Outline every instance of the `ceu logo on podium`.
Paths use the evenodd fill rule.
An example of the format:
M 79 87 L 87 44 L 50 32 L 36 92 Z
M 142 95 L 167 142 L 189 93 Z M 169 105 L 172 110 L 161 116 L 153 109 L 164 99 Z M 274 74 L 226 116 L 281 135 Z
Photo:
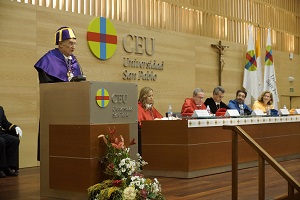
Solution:
M 107 106 L 109 103 L 109 98 L 110 100 L 109 94 L 107 90 L 103 88 L 102 88 L 98 90 L 96 96 L 96 102 L 98 106 L 103 108 Z
M 88 44 L 90 49 L 94 55 L 98 58 L 102 60 L 106 60 L 113 56 L 116 50 L 117 46 L 117 36 L 115 28 L 109 19 L 104 18 L 102 17 L 98 17 L 100 18 L 95 18 L 90 24 L 88 28 L 87 37 Z

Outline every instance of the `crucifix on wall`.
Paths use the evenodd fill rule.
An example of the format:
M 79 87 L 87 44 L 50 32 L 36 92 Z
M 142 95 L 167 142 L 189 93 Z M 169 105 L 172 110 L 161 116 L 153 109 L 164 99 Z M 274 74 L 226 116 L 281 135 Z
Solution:
M 228 46 L 226 46 L 222 45 L 221 41 L 219 41 L 219 44 L 211 44 L 211 47 L 216 48 L 218 50 L 219 56 L 219 67 L 218 76 L 219 82 L 219 86 L 221 86 L 221 82 L 223 81 L 221 81 L 223 66 L 224 68 L 225 62 L 223 57 L 224 55 L 224 51 L 228 48 L 230 47 Z

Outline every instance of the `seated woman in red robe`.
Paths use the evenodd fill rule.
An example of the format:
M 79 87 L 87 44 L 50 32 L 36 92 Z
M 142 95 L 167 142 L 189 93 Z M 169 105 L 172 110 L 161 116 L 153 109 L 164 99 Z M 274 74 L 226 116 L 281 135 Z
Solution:
M 143 120 L 152 120 L 163 117 L 154 107 L 154 100 L 153 91 L 152 89 L 148 87 L 145 87 L 141 89 L 138 101 L 138 120 L 140 127 Z
M 195 88 L 193 92 L 193 97 L 191 98 L 186 98 L 183 105 L 182 104 L 182 108 L 181 112 L 182 116 L 192 116 L 194 111 L 197 110 L 202 110 L 206 109 L 206 107 L 203 101 L 204 97 L 204 92 L 202 89 L 198 88 Z
M 153 105 L 154 103 L 153 91 L 152 89 L 148 87 L 145 87 L 140 90 L 140 92 L 138 102 L 138 151 L 140 155 L 142 155 L 141 140 L 141 127 L 142 121 L 148 120 L 152 120 L 162 118 L 163 116 L 155 109 Z

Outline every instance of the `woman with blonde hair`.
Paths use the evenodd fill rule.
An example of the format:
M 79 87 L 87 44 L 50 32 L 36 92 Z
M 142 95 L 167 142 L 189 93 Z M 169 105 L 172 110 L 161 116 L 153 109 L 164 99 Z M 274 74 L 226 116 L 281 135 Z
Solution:
M 142 150 L 141 145 L 142 147 L 141 134 L 141 129 L 142 121 L 148 120 L 152 120 L 163 117 L 154 107 L 154 102 L 153 91 L 154 90 L 149 87 L 145 87 L 141 89 L 140 92 L 138 100 L 138 152 L 141 156 L 142 154 Z
M 141 122 L 145 120 L 153 120 L 157 118 L 162 118 L 163 116 L 153 107 L 154 103 L 153 89 L 152 89 L 149 87 L 145 87 L 140 90 L 140 92 L 138 102 L 138 121 L 140 126 L 141 124 Z
M 258 98 L 258 100 L 254 102 L 253 107 L 252 105 L 252 110 L 262 110 L 265 114 L 268 110 L 273 109 L 274 109 L 273 102 L 273 97 L 272 92 L 271 92 L 267 90 L 263 92 L 262 92 Z

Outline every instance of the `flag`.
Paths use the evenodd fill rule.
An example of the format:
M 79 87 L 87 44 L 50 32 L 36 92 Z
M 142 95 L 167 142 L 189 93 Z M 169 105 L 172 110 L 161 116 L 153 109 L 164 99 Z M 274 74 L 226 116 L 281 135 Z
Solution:
M 258 94 L 262 93 L 263 91 L 263 85 L 262 68 L 262 61 L 260 45 L 260 28 L 258 27 L 256 38 L 255 47 L 256 58 L 257 64 L 257 68 L 258 84 Z
M 259 95 L 258 88 L 258 80 L 257 67 L 256 56 L 254 46 L 254 42 L 252 30 L 252 26 L 249 25 L 248 29 L 249 31 L 249 35 L 248 46 L 246 56 L 246 64 L 244 68 L 244 72 L 243 85 L 248 94 L 245 100 L 245 104 L 249 105 L 252 104 L 252 99 L 257 100 Z
M 266 50 L 265 64 L 264 77 L 264 90 L 268 90 L 272 92 L 273 98 L 273 105 L 275 109 L 278 109 L 278 103 L 279 101 L 277 88 L 276 83 L 276 78 L 274 64 L 272 53 L 271 36 L 270 28 L 268 28 L 268 33 L 267 37 Z

